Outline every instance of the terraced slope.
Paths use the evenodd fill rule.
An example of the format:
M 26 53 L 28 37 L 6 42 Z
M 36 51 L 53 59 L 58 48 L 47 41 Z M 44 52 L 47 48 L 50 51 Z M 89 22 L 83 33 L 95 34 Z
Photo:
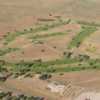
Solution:
M 29 95 L 40 95 L 44 97 L 48 100 L 66 100 L 66 98 L 70 100 L 85 90 L 87 91 L 87 89 L 100 90 L 100 81 L 98 76 L 100 76 L 98 70 L 100 70 L 100 44 L 99 46 L 100 38 L 100 21 L 99 23 L 100 17 L 100 0 L 29 0 L 31 1 L 25 0 L 0 0 L 0 90 L 16 92 L 20 92 Z M 56 94 L 52 93 L 48 90 L 47 86 L 50 81 L 57 81 L 56 75 L 58 75 L 58 81 L 64 82 L 66 87 L 63 96 Z M 37 75 L 47 75 L 46 77 L 47 79 L 49 74 L 51 79 L 45 81 L 41 80 L 41 78 Z M 66 81 L 72 81 L 72 83 L 66 83 Z M 93 72 L 90 71 L 95 71 Z M 35 76 L 37 77 L 32 77 Z
M 62 72 L 77 71 L 95 69 L 99 69 L 99 65 L 100 65 L 99 61 L 99 56 L 95 56 L 98 58 L 96 59 L 91 59 L 92 57 L 92 55 L 88 55 L 86 51 L 84 51 L 84 53 L 80 50 L 83 43 L 93 35 L 95 34 L 95 32 L 99 30 L 99 26 L 95 25 L 91 26 L 90 24 L 82 24 L 73 19 L 60 18 L 56 18 L 52 23 L 52 21 L 48 21 L 44 22 L 39 21 L 39 23 L 34 26 L 27 28 L 22 31 L 9 32 L 5 35 L 3 39 L 1 39 L 0 54 L 1 66 L 1 70 L 6 67 L 9 72 L 19 76 L 21 74 L 26 74 L 27 72 L 31 73 L 35 72 L 36 73 L 50 72 L 51 73 L 58 72 L 56 73 Z

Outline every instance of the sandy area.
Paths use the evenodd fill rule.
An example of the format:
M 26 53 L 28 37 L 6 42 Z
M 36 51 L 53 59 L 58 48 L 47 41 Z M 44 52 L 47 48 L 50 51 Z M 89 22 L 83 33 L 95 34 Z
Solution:
M 75 100 L 100 100 L 100 93 L 94 92 L 85 92 L 79 95 L 79 96 L 74 99 Z

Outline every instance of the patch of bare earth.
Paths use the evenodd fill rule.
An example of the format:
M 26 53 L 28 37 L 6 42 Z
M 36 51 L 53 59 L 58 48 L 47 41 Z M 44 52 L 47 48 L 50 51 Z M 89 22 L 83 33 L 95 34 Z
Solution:
M 15 79 L 11 78 L 10 78 L 2 84 L 1 82 L 0 84 L 0 88 L 5 90 L 5 89 L 16 92 L 20 91 L 20 92 L 31 95 L 37 95 L 44 96 L 49 99 L 46 100 L 81 100 L 77 98 L 79 97 L 77 96 L 82 96 L 80 95 L 86 93 L 90 91 L 94 93 L 94 91 L 100 91 L 100 77 L 99 79 L 100 75 L 100 71 L 89 71 L 91 72 L 85 71 L 81 71 L 83 72 L 75 72 L 65 73 L 62 75 L 57 74 L 53 74 L 53 77 L 48 81 L 44 81 L 37 78 L 39 77 L 28 78 L 24 78 L 20 76 L 20 77 Z M 50 82 L 55 82 L 53 81 L 58 82 L 61 84 L 64 84 L 65 86 L 65 90 L 63 94 L 64 95 L 60 95 L 58 92 L 57 94 L 50 91 L 47 87 Z M 82 100 L 84 100 L 83 98 Z
M 62 56 L 61 55 L 58 51 L 53 48 L 48 46 L 48 45 L 43 44 L 41 45 L 42 44 L 37 45 L 29 44 L 27 45 L 26 45 L 22 47 L 22 51 L 18 51 L 7 54 L 4 56 L 4 59 L 8 61 L 18 61 L 22 60 L 29 61 L 41 59 L 45 61 L 49 60 L 53 60 L 58 59 Z

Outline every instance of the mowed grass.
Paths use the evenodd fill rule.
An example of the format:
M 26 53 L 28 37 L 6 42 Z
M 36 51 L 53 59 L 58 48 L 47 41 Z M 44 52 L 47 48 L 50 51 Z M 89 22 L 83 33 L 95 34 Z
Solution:
M 70 48 L 70 49 L 74 47 L 79 47 L 80 45 L 85 39 L 86 38 L 88 37 L 96 31 L 98 29 L 96 27 L 88 26 L 82 26 L 82 28 L 80 32 L 75 36 L 69 44 L 68 48 Z

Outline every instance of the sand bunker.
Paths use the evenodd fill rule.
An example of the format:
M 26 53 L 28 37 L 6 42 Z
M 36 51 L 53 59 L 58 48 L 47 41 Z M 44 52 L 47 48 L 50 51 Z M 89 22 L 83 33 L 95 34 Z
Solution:
M 73 100 L 100 100 L 100 93 L 94 92 L 86 92 L 81 94 L 76 98 Z

